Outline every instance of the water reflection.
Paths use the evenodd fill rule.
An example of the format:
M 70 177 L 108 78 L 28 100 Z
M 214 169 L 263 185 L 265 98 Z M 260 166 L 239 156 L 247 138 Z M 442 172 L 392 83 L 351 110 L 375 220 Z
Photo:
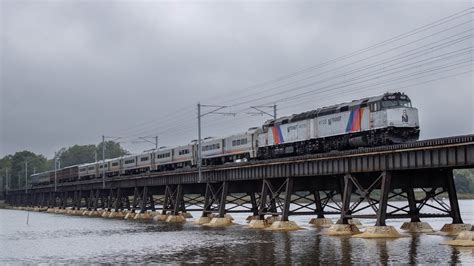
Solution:
M 228 264 L 333 264 L 376 263 L 385 264 L 398 263 L 405 264 L 430 263 L 470 264 L 474 263 L 473 248 L 462 249 L 441 245 L 448 237 L 425 234 L 411 234 L 406 237 L 395 239 L 365 239 L 346 237 L 327 237 L 322 230 L 307 226 L 304 230 L 289 232 L 277 232 L 247 229 L 244 225 L 245 215 L 234 217 L 243 225 L 236 225 L 224 228 L 213 228 L 197 226 L 191 223 L 177 224 L 157 223 L 70 216 L 35 213 L 30 213 L 30 226 L 24 223 L 26 212 L 0 210 L 0 262 L 37 263 L 41 262 L 54 263 L 184 263 L 211 264 L 219 263 Z M 447 221 L 441 219 L 432 221 L 433 227 L 438 228 Z M 307 222 L 305 218 L 293 217 L 298 224 L 303 225 Z M 464 215 L 465 220 L 473 219 L 474 215 Z

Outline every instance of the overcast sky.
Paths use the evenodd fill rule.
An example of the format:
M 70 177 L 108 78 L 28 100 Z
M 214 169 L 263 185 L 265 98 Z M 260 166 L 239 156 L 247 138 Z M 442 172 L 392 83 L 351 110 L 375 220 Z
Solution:
M 451 63 L 452 67 L 440 72 L 427 71 L 426 79 L 391 83 L 386 80 L 373 88 L 364 83 L 350 84 L 353 73 L 341 75 L 334 82 L 346 82 L 346 86 L 335 86 L 330 92 L 314 92 L 328 85 L 318 80 L 357 67 L 366 66 L 381 59 L 403 54 L 396 47 L 444 29 L 443 33 L 403 47 L 405 52 L 462 32 L 472 33 L 472 13 L 427 31 L 418 33 L 392 44 L 335 63 L 304 71 L 296 75 L 270 83 L 263 83 L 308 68 L 371 46 L 471 7 L 472 1 L 307 1 L 216 2 L 106 1 L 0 1 L 0 49 L 0 156 L 23 150 L 41 153 L 51 158 L 58 149 L 76 144 L 97 144 L 103 135 L 117 137 L 132 153 L 151 148 L 152 144 L 137 144 L 135 138 L 159 135 L 159 146 L 186 143 L 197 136 L 196 105 L 199 100 L 204 104 L 229 105 L 245 102 L 226 111 L 239 113 L 236 117 L 211 115 L 203 119 L 205 136 L 229 134 L 262 124 L 268 117 L 248 115 L 244 107 L 277 102 L 279 115 L 286 115 L 377 94 L 384 91 L 405 90 L 420 111 L 422 138 L 474 133 L 473 82 L 472 65 L 461 60 L 472 58 L 472 51 L 435 63 L 440 65 Z M 444 50 L 434 49 L 418 59 L 429 60 L 472 46 L 472 36 Z M 390 62 L 362 73 L 367 75 L 390 68 Z M 414 65 L 413 71 L 436 65 Z M 371 56 L 368 60 L 353 63 Z

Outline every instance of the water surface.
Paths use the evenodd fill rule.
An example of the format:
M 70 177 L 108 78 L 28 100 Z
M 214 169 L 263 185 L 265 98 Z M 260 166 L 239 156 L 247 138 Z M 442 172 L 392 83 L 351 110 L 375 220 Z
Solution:
M 226 228 L 207 228 L 193 224 L 189 218 L 187 224 L 172 224 L 71 216 L 33 212 L 29 212 L 29 225 L 26 224 L 27 211 L 0 210 L 0 261 L 10 263 L 151 263 L 196 263 L 205 264 L 214 263 L 237 264 L 351 263 L 455 263 L 474 264 L 474 248 L 459 248 L 439 244 L 453 238 L 434 234 L 409 234 L 405 237 L 396 239 L 367 239 L 324 236 L 321 230 L 310 227 L 307 223 L 311 217 L 305 216 L 291 216 L 290 219 L 296 221 L 304 230 L 289 232 L 277 232 L 249 229 L 245 227 L 245 214 L 233 214 L 237 224 Z M 474 224 L 474 200 L 461 200 L 460 205 L 464 222 Z M 426 219 L 437 231 L 444 224 L 452 220 L 445 218 Z M 388 224 L 399 227 L 403 220 L 389 220 Z M 373 220 L 361 220 L 364 224 L 373 225 Z M 196 218 L 200 213 L 192 213 Z

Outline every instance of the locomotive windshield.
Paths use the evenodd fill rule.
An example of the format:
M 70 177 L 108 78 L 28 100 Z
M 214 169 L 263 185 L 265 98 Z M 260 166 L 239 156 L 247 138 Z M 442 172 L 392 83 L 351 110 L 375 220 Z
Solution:
M 393 108 L 400 107 L 412 107 L 411 102 L 406 95 L 389 95 L 391 96 L 383 97 L 385 98 L 381 101 L 381 105 L 383 109 Z

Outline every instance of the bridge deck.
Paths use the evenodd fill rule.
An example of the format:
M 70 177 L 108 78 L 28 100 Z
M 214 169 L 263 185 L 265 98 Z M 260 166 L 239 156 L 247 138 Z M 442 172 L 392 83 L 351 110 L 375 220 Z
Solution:
M 304 177 L 313 176 L 326 176 L 350 173 L 359 173 L 424 169 L 447 168 L 467 168 L 474 167 L 474 135 L 425 140 L 411 143 L 333 152 L 322 154 L 307 155 L 241 163 L 233 163 L 219 166 L 203 167 L 202 172 L 202 180 L 199 180 L 197 169 L 179 170 L 164 172 L 155 172 L 137 175 L 123 176 L 104 178 L 108 187 L 155 186 L 174 184 L 187 184 L 209 182 L 255 180 L 267 178 Z M 58 184 L 58 187 L 73 189 L 74 186 L 88 187 L 93 188 L 102 186 L 102 178 Z M 49 185 L 32 188 L 41 191 L 49 190 L 55 185 Z

